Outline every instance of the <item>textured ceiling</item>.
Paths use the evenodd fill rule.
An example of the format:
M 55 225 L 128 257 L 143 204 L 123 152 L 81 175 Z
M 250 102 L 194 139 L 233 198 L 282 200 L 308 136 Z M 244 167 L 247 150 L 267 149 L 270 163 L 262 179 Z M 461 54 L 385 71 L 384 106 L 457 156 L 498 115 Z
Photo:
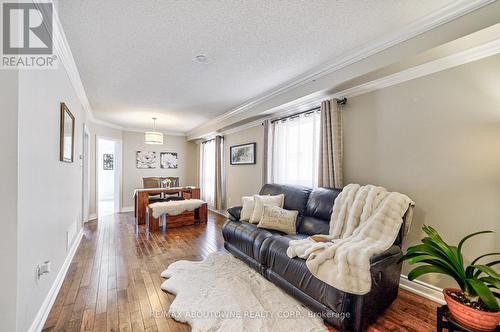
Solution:
M 451 0 L 314 0 L 310 1 L 288 0 L 258 1 L 188 0 L 65 0 L 59 2 L 59 15 L 77 65 L 95 117 L 124 127 L 142 129 L 152 126 L 151 116 L 158 117 L 158 129 L 173 132 L 186 132 L 231 109 L 299 77 L 306 72 L 374 39 L 382 37 L 447 4 Z M 192 60 L 198 54 L 207 54 L 209 62 L 205 65 Z

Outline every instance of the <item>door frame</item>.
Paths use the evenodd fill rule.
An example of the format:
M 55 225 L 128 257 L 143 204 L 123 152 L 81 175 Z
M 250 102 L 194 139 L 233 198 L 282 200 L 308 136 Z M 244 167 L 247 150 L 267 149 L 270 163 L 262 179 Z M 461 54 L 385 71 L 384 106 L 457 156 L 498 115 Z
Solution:
M 122 204 L 122 163 L 123 147 L 122 140 L 123 139 L 99 135 L 96 135 L 95 144 L 95 198 L 96 216 L 99 216 L 99 175 L 99 139 L 113 141 L 117 144 L 116 147 L 117 155 L 115 159 L 115 203 L 116 213 L 121 212 Z
M 91 149 L 91 136 L 90 131 L 87 125 L 83 123 L 82 149 L 82 160 L 81 158 L 82 165 L 82 211 L 81 220 L 82 224 L 89 221 L 90 211 L 90 187 L 91 165 L 90 161 Z

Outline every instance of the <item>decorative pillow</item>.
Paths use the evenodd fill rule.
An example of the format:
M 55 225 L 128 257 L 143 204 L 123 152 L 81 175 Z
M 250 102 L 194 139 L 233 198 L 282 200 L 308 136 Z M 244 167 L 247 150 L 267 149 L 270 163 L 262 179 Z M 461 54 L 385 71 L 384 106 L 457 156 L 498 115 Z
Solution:
M 296 222 L 298 214 L 298 211 L 292 211 L 283 209 L 279 207 L 274 206 L 264 205 L 263 213 L 262 218 L 257 226 L 259 228 L 263 228 L 281 231 L 287 234 L 296 234 Z
M 254 210 L 255 202 L 254 197 L 252 196 L 243 196 L 242 199 L 242 208 L 240 216 L 240 221 L 249 221 L 252 216 Z
M 284 200 L 284 194 L 274 196 L 268 195 L 259 196 L 261 195 L 254 195 L 255 205 L 254 210 L 252 216 L 249 221 L 251 223 L 259 223 L 262 217 L 264 205 L 276 206 L 282 208 Z

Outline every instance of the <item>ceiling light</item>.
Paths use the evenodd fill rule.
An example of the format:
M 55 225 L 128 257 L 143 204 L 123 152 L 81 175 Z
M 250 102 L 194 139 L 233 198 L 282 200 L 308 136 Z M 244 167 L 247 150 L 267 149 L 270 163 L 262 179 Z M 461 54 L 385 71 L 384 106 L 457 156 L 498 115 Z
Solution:
M 194 59 L 195 62 L 201 63 L 205 64 L 208 63 L 208 57 L 205 55 L 201 54 L 194 57 Z
M 156 131 L 156 120 L 158 119 L 153 117 L 153 131 L 147 132 L 144 133 L 144 143 L 147 144 L 163 144 L 164 142 L 164 137 L 162 133 Z

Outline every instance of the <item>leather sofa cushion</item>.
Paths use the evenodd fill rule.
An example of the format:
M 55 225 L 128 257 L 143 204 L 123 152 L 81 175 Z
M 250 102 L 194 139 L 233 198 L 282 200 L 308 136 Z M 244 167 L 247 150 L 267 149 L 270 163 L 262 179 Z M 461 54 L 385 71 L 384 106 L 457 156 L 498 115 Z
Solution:
M 266 239 L 262 249 L 267 252 L 260 254 L 263 260 L 262 263 L 275 273 L 286 279 L 289 283 L 316 300 L 338 312 L 345 312 L 345 306 L 349 302 L 345 300 L 346 293 L 338 290 L 321 281 L 312 275 L 305 264 L 305 260 L 298 258 L 291 259 L 285 254 L 290 240 L 302 239 L 307 236 L 298 234 L 296 235 L 275 236 Z
M 324 188 L 315 188 L 311 193 L 307 202 L 305 213 L 306 216 L 310 216 L 319 219 L 325 220 L 329 222 L 331 215 L 335 199 L 341 193 L 342 189 Z
M 301 220 L 297 225 L 297 233 L 308 235 L 323 234 L 329 234 L 329 220 L 318 219 L 318 218 L 308 216 L 304 216 Z
M 235 221 L 241 220 L 240 219 L 242 207 L 240 206 L 235 206 L 237 207 L 232 207 L 228 209 L 227 210 L 227 211 L 229 215 L 229 219 Z
M 306 206 L 309 196 L 311 189 L 306 187 L 293 185 L 266 184 L 262 188 L 259 195 L 275 195 L 284 194 L 285 196 L 283 208 L 289 210 L 294 210 L 299 211 L 299 214 L 303 214 L 305 212 Z
M 264 240 L 275 235 L 283 235 L 284 233 L 277 231 L 257 228 L 256 225 L 247 222 L 233 221 L 227 221 L 223 228 L 223 236 L 226 242 L 231 244 L 235 248 L 256 260 L 260 262 L 260 250 Z

